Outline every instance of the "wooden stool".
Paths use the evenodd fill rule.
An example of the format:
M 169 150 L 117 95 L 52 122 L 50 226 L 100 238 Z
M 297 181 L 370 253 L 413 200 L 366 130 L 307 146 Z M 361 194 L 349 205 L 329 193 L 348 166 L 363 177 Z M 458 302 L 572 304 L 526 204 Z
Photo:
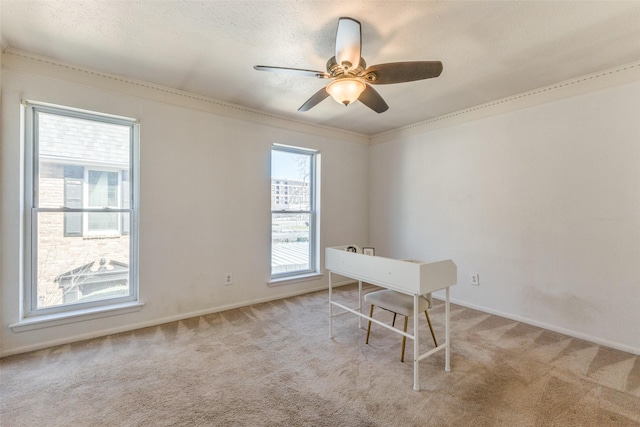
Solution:
M 392 326 L 395 326 L 395 322 L 397 314 L 405 316 L 404 325 L 404 332 L 407 333 L 408 322 L 408 318 L 414 314 L 414 301 L 412 296 L 392 290 L 382 290 L 365 294 L 364 301 L 371 304 L 369 317 L 373 317 L 374 305 L 383 309 L 394 313 Z M 419 296 L 419 312 L 424 311 L 431 333 L 435 345 L 437 348 L 437 342 L 427 310 L 430 306 L 430 301 L 422 296 Z M 406 336 L 402 336 L 402 349 L 401 362 L 403 362 L 405 352 Z M 371 321 L 368 322 L 366 344 L 368 344 L 371 326 Z

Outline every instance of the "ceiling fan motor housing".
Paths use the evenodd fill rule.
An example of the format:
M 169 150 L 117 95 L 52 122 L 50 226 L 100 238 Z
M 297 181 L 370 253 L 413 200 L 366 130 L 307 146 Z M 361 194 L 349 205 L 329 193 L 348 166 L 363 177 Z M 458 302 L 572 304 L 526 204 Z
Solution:
M 342 64 L 338 64 L 336 60 L 335 55 L 327 61 L 326 67 L 327 71 L 331 78 L 335 78 L 339 77 L 343 75 L 358 76 L 366 69 L 366 64 L 365 60 L 361 57 L 357 67 L 353 67 L 353 65 L 346 61 Z

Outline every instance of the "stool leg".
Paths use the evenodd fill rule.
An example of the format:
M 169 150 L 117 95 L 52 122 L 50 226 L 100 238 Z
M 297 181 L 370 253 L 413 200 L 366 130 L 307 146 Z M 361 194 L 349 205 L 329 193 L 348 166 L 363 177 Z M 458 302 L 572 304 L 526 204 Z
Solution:
M 406 341 L 406 336 L 403 335 L 402 342 L 402 349 L 401 362 L 404 362 L 405 347 Z M 404 325 L 404 330 L 405 334 L 407 332 L 408 322 L 408 316 L 405 316 Z
M 366 344 L 368 344 L 370 332 L 371 326 L 371 320 L 369 320 L 368 323 L 367 333 L 366 340 Z M 370 308 L 370 312 L 369 317 L 372 317 L 373 315 L 374 307 L 373 303 Z
M 432 326 L 427 310 L 425 310 L 425 314 L 431 333 L 435 346 L 436 347 L 438 346 L 437 342 Z

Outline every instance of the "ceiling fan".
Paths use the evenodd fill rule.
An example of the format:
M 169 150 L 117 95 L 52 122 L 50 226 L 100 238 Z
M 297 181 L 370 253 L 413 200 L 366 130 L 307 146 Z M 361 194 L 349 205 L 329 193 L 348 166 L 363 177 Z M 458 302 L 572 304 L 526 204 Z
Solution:
M 341 17 L 338 22 L 335 49 L 335 56 L 329 59 L 326 66 L 327 72 L 293 68 L 256 65 L 254 69 L 262 71 L 278 72 L 333 80 L 325 87 L 321 89 L 305 102 L 297 111 L 306 112 L 331 95 L 338 102 L 346 106 L 357 100 L 378 113 L 386 111 L 389 107 L 382 97 L 371 85 L 401 83 L 437 77 L 441 74 L 443 67 L 441 61 L 422 61 L 389 63 L 374 65 L 367 68 L 365 61 L 361 56 L 361 25 L 359 21 L 346 17 Z

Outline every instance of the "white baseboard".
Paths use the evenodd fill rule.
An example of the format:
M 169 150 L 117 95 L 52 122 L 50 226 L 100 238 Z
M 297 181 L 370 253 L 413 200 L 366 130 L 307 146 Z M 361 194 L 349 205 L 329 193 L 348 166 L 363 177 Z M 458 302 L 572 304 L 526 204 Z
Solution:
M 545 329 L 565 335 L 594 343 L 600 345 L 638 355 L 640 355 L 640 348 L 638 348 L 621 343 L 605 340 L 601 338 L 578 332 L 547 323 L 524 317 L 511 313 L 504 312 L 456 299 L 451 298 L 450 302 L 461 306 L 506 318 Z M 444 301 L 444 295 L 433 294 L 433 298 Z
M 119 333 L 128 332 L 139 329 L 156 326 L 163 324 L 200 316 L 221 312 L 251 305 L 263 303 L 320 291 L 328 290 L 328 285 L 324 285 L 309 289 L 294 291 L 270 297 L 259 298 L 207 309 L 185 313 L 130 325 L 77 335 L 16 348 L 0 352 L 0 358 L 44 349 Z M 354 281 L 347 280 L 336 282 L 331 285 L 335 288 L 351 284 Z
M 233 309 L 282 299 L 320 291 L 327 290 L 328 286 L 320 286 L 315 288 L 292 292 L 281 295 L 250 300 L 209 309 L 191 312 L 126 326 L 59 339 L 17 348 L 0 352 L 0 358 L 86 340 L 114 334 L 121 333 L 172 322 Z M 451 298 L 451 303 L 535 326 L 587 341 L 640 356 L 640 348 L 635 347 L 620 343 L 606 340 L 532 319 L 478 305 L 461 300 Z M 357 283 L 351 280 L 345 280 L 331 284 L 334 288 Z M 433 294 L 434 299 L 444 300 L 444 296 Z

